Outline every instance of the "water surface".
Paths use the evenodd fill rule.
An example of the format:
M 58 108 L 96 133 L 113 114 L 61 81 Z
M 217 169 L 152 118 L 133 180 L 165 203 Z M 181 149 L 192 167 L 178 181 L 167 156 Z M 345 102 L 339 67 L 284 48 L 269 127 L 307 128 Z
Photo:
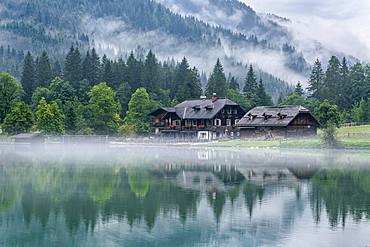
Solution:
M 162 147 L 119 148 L 105 147 L 76 147 L 35 149 L 7 147 L 0 148 L 0 246 L 297 246 L 370 246 L 370 154 L 365 152 L 318 152 L 310 151 L 246 150 Z

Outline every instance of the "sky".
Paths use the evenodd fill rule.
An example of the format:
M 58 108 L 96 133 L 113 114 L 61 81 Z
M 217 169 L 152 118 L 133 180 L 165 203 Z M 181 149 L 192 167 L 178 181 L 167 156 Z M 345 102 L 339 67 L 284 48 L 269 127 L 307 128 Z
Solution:
M 291 19 L 294 23 L 291 27 L 298 35 L 298 37 L 319 40 L 325 47 L 331 47 L 337 51 L 341 51 L 347 54 L 352 54 L 362 60 L 370 61 L 370 0 L 276 0 L 240 0 L 249 5 L 258 12 L 263 13 L 273 13 Z

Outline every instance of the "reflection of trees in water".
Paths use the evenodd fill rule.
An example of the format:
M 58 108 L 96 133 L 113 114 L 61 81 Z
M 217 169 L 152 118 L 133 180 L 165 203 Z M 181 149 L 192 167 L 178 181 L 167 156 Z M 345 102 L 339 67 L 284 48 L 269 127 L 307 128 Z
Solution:
M 317 223 L 319 222 L 322 214 L 322 210 L 325 209 L 331 226 L 334 227 L 340 224 L 344 227 L 348 218 L 351 217 L 357 222 L 363 219 L 370 219 L 370 171 L 329 170 L 322 170 L 312 179 L 312 189 L 310 197 L 311 201 L 311 207 L 313 211 L 314 219 Z

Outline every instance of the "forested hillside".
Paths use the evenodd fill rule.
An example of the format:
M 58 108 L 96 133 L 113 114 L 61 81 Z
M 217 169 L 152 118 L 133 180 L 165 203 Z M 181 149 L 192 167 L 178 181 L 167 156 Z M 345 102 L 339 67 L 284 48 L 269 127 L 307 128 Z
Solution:
M 240 24 L 246 29 L 252 19 L 259 31 L 245 33 L 225 27 L 217 26 L 204 22 L 192 16 L 184 16 L 172 12 L 161 4 L 148 0 L 127 0 L 123 1 L 113 0 L 106 1 L 96 0 L 68 0 L 64 1 L 50 0 L 25 1 L 20 0 L 5 0 L 1 2 L 0 13 L 0 43 L 5 47 L 10 43 L 15 49 L 39 53 L 46 50 L 53 59 L 64 55 L 72 43 L 83 51 L 90 47 L 94 47 L 101 56 L 105 53 L 111 58 L 126 57 L 131 50 L 135 50 L 139 47 L 146 53 L 150 50 L 154 51 L 161 60 L 173 57 L 178 61 L 185 55 L 202 71 L 211 72 L 213 63 L 218 57 L 224 60 L 224 65 L 227 71 L 236 74 L 240 66 L 233 66 L 237 64 L 247 65 L 251 64 L 260 69 L 262 74 L 267 73 L 284 80 L 294 83 L 298 80 L 302 80 L 309 70 L 309 66 L 303 57 L 292 47 L 288 52 L 283 46 L 272 43 L 271 37 L 278 33 L 286 34 L 273 22 L 264 23 L 251 10 L 244 15 L 246 19 Z M 273 77 L 261 75 L 266 82 L 268 77 Z M 246 9 L 245 5 L 238 5 L 241 9 Z M 267 63 L 269 56 L 274 57 Z

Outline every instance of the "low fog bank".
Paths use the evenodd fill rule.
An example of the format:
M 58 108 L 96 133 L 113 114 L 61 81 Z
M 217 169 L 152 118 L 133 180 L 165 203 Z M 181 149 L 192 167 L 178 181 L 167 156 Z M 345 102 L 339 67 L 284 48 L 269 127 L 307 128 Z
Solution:
M 366 151 L 322 150 L 265 149 L 214 148 L 198 146 L 185 146 L 172 144 L 154 145 L 133 144 L 119 145 L 80 144 L 76 145 L 46 145 L 32 146 L 12 145 L 0 147 L 0 166 L 15 165 L 30 162 L 37 162 L 41 164 L 66 165 L 109 166 L 159 166 L 170 165 L 193 166 L 215 166 L 260 167 L 303 167 L 362 168 L 369 168 L 370 152 Z

